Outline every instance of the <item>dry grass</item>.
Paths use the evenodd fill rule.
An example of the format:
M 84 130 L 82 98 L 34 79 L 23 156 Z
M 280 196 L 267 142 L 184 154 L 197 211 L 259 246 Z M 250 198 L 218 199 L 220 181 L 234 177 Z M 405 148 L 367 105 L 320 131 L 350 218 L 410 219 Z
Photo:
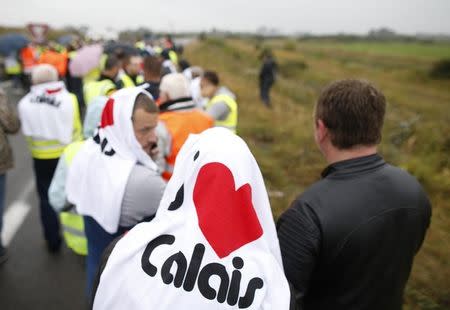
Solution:
M 312 119 L 313 105 L 321 88 L 331 81 L 344 78 L 363 78 L 371 81 L 384 92 L 389 102 L 383 141 L 380 150 L 387 161 L 407 169 L 419 179 L 431 197 L 433 208 L 432 224 L 424 244 L 416 259 L 406 293 L 405 309 L 450 309 L 450 123 L 450 82 L 429 80 L 427 72 L 435 59 L 428 55 L 432 54 L 428 48 L 426 57 L 420 54 L 421 49 L 414 50 L 419 54 L 409 53 L 403 57 L 398 46 L 394 55 L 390 55 L 380 47 L 369 53 L 354 48 L 344 49 L 341 43 L 335 50 L 329 43 L 324 49 L 316 42 L 288 42 L 276 41 L 266 42 L 265 46 L 273 48 L 281 70 L 278 81 L 272 92 L 274 108 L 270 110 L 264 108 L 258 97 L 257 76 L 259 67 L 257 42 L 240 40 L 222 40 L 209 39 L 189 45 L 185 53 L 191 63 L 218 71 L 223 82 L 238 95 L 239 113 L 238 132 L 250 146 L 261 168 L 269 191 L 281 191 L 284 195 L 270 198 L 274 216 L 278 217 L 289 205 L 294 198 L 317 179 L 326 164 L 315 146 L 312 135 Z M 440 50 L 448 47 L 436 46 Z

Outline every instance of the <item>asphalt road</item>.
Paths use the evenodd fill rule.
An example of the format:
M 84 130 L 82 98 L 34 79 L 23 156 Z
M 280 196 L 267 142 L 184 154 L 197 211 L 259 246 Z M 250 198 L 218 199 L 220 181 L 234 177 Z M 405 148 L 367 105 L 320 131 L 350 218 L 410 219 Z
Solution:
M 61 252 L 57 254 L 51 254 L 47 252 L 39 217 L 38 199 L 35 187 L 32 163 L 23 135 L 20 133 L 10 137 L 10 142 L 13 149 L 15 161 L 15 168 L 7 173 L 6 198 L 4 215 L 3 241 L 8 242 L 9 258 L 4 264 L 0 265 L 0 310 L 32 309 L 43 309 L 47 310 L 56 309 L 85 309 L 87 304 L 85 294 L 85 266 L 84 258 L 76 255 L 64 246 Z M 23 94 L 13 93 L 8 83 L 0 83 L 8 93 L 11 102 L 17 103 Z

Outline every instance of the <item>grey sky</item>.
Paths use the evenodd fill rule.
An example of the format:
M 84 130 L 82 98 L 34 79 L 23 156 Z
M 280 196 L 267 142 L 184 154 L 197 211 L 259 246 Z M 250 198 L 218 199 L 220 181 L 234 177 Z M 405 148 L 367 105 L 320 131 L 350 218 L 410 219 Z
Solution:
M 85 25 L 98 30 L 111 26 L 116 29 L 133 28 L 144 26 L 158 30 L 180 31 L 189 30 L 210 30 L 213 26 L 219 29 L 253 31 L 262 26 L 278 29 L 285 32 L 335 33 L 339 32 L 356 33 L 365 33 L 371 29 L 386 26 L 399 32 L 408 34 L 423 33 L 439 33 L 450 34 L 450 0 L 296 0 L 220 0 L 82 0 L 62 1 L 54 0 L 0 0 L 0 25 L 22 25 L 29 22 L 46 22 L 53 26 L 76 25 Z

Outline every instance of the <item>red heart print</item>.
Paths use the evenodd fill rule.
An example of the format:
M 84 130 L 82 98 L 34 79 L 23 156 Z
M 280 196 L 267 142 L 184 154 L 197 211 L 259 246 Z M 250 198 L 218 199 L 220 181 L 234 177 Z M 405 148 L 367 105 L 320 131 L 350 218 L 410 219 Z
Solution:
M 101 121 L 101 128 L 104 128 L 108 126 L 112 126 L 114 123 L 113 110 L 114 112 L 114 99 L 110 98 L 107 102 L 102 112 Z
M 215 162 L 204 165 L 199 171 L 195 185 L 193 195 L 193 199 L 198 218 L 199 226 L 203 234 L 213 249 L 220 258 L 225 257 L 239 248 L 257 239 L 262 236 L 263 231 L 253 206 L 252 201 L 252 189 L 248 182 L 235 191 L 235 182 L 232 173 L 228 167 L 221 163 Z

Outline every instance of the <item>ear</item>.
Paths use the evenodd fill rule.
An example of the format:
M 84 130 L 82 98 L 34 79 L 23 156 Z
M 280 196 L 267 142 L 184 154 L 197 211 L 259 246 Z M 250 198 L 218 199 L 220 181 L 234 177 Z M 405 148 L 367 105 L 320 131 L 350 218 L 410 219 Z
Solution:
M 315 124 L 315 126 L 316 138 L 318 142 L 322 142 L 327 138 L 329 134 L 328 129 L 324 123 L 321 119 L 316 119 Z

